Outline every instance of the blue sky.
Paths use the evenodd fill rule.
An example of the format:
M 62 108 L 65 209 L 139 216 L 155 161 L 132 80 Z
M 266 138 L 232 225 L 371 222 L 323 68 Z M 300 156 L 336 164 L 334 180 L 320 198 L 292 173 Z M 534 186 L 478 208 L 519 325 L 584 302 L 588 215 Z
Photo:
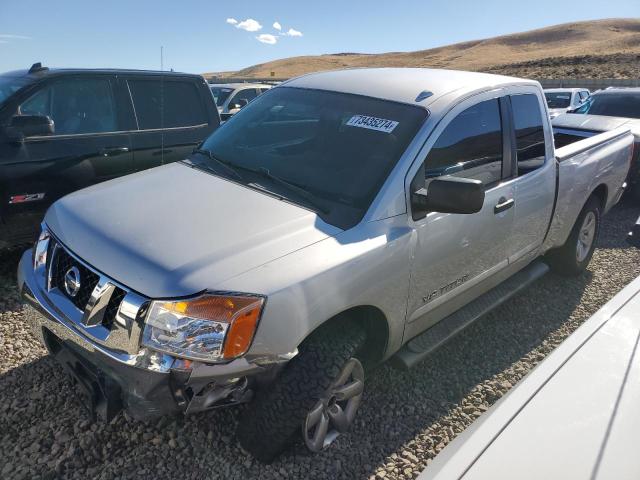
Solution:
M 232 0 L 225 2 L 197 0 L 168 1 L 160 0 L 83 0 L 0 0 L 0 71 L 29 67 L 35 60 L 56 67 L 109 67 L 155 69 L 160 68 L 160 45 L 164 47 L 164 67 L 189 72 L 233 70 L 275 59 L 292 56 L 344 52 L 360 52 L 369 53 L 418 50 L 463 41 L 522 31 L 565 22 L 603 18 L 640 16 L 639 0 L 578 0 L 525 2 L 514 0 L 397 0 L 393 1 L 323 0 L 310 2 L 302 0 Z M 280 31 L 273 27 L 274 22 L 280 23 Z

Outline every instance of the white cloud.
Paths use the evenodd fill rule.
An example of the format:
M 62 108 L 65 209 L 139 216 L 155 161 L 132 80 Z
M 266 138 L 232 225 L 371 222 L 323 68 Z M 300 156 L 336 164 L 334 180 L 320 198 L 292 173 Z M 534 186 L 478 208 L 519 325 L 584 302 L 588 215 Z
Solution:
M 226 21 L 226 23 L 233 25 L 235 25 L 239 22 L 234 18 L 227 18 Z
M 277 43 L 277 39 L 274 35 L 268 34 L 261 34 L 257 36 L 256 37 L 256 38 L 259 42 L 272 45 Z
M 282 27 L 280 23 L 276 21 L 276 22 L 273 23 L 273 28 L 279 31 L 283 28 Z
M 0 39 L 5 40 L 17 39 L 18 40 L 27 40 L 31 39 L 31 37 L 22 35 L 6 34 L 0 34 Z
M 292 28 L 290 28 L 285 34 L 285 35 L 295 37 L 299 37 L 303 36 L 302 32 L 299 31 Z
M 245 30 L 251 32 L 260 31 L 258 30 L 262 29 L 262 25 L 254 19 L 249 18 L 235 25 L 236 27 L 237 28 Z

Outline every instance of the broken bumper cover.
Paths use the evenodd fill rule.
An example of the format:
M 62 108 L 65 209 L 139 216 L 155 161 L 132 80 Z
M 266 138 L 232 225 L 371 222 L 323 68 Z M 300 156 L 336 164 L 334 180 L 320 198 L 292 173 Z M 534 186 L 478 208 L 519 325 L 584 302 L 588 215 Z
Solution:
M 18 287 L 25 305 L 24 314 L 34 333 L 52 355 L 65 367 L 77 384 L 80 396 L 91 412 L 108 421 L 123 408 L 134 418 L 143 419 L 178 413 L 189 413 L 244 402 L 251 398 L 251 386 L 254 381 L 271 379 L 278 368 L 289 360 L 294 354 L 251 362 L 242 357 L 229 363 L 215 365 L 192 362 L 189 368 L 184 368 L 185 363 L 169 355 L 143 348 L 135 355 L 106 348 L 93 340 L 83 332 L 54 305 L 38 281 L 33 271 L 31 250 L 22 255 L 18 270 Z

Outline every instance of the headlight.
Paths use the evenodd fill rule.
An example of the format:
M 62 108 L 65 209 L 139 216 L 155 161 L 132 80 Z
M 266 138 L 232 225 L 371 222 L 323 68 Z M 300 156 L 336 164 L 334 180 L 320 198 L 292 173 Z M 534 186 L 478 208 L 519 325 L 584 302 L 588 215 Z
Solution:
M 41 232 L 38 239 L 35 244 L 33 250 L 33 264 L 34 270 L 45 265 L 47 260 L 47 255 L 50 236 L 49 232 L 45 226 L 43 225 Z
M 173 301 L 153 301 L 150 307 L 143 334 L 143 345 L 156 350 L 195 360 L 214 361 L 232 359 L 246 353 L 252 341 L 264 304 L 264 298 L 257 296 L 233 295 L 207 295 L 192 299 Z

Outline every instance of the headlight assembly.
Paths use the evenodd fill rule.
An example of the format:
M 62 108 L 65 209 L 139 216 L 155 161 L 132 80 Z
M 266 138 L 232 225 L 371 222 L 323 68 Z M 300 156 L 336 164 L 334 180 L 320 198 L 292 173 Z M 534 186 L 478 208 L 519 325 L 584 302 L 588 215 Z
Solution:
M 143 345 L 147 347 L 183 358 L 204 361 L 230 360 L 246 353 L 252 341 L 264 304 L 264 297 L 237 294 L 221 295 L 206 294 L 197 298 L 173 301 L 153 301 L 149 309 L 143 334 Z

